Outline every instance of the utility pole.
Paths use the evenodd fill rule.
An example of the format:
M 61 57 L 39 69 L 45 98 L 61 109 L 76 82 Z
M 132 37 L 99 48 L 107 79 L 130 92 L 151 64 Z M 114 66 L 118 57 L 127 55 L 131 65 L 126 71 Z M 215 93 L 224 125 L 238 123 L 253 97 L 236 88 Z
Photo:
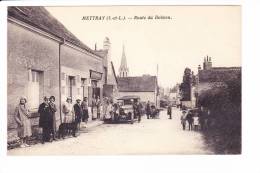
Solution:
M 156 69 L 157 67 L 156 72 L 157 79 L 156 84 L 156 95 L 155 93 L 156 99 L 155 97 L 156 101 L 156 108 L 158 105 L 158 100 L 159 90 L 158 86 L 159 88 L 158 83 L 159 79 L 158 78 L 158 69 L 159 71 L 158 67 L 159 68 L 157 63 L 157 65 Z

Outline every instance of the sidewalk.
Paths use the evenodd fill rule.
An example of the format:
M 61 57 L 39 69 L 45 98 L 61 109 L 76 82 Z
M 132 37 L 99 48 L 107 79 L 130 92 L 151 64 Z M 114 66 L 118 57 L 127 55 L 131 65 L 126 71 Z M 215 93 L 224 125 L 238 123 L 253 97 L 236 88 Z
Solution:
M 89 131 L 89 130 L 99 126 L 103 124 L 103 121 L 101 120 L 93 120 L 91 121 L 90 121 L 86 123 L 81 123 L 80 132 L 81 133 L 85 133 Z
M 93 120 L 89 121 L 86 125 L 86 123 L 81 123 L 81 127 L 79 131 L 79 133 L 88 133 L 90 130 L 95 128 L 103 124 L 103 121 L 101 120 Z M 9 141 L 7 146 L 8 150 L 16 148 L 19 148 L 20 144 L 20 141 L 18 137 L 17 138 L 12 141 L 13 142 Z M 32 146 L 36 145 L 40 143 L 40 140 L 36 138 L 38 137 L 33 136 L 29 141 L 30 145 Z M 62 141 L 59 139 L 57 139 L 57 141 Z M 71 137 L 67 137 L 65 138 L 69 138 Z M 55 142 L 54 140 L 53 142 Z

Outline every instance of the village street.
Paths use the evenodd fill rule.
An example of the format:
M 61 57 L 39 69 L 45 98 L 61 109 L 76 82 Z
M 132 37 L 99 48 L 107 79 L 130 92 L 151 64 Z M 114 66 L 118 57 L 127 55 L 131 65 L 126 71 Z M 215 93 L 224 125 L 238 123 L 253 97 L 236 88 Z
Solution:
M 143 115 L 141 123 L 136 122 L 133 125 L 129 124 L 103 124 L 90 130 L 86 133 L 82 133 L 76 138 L 69 138 L 50 143 L 39 144 L 26 148 L 20 148 L 9 150 L 7 155 L 85 155 L 130 154 L 214 154 L 205 146 L 202 136 L 199 132 L 189 131 L 183 131 L 180 122 L 180 116 L 181 112 L 177 108 L 173 108 L 173 120 L 169 120 L 164 110 L 160 114 L 160 119 L 147 119 Z

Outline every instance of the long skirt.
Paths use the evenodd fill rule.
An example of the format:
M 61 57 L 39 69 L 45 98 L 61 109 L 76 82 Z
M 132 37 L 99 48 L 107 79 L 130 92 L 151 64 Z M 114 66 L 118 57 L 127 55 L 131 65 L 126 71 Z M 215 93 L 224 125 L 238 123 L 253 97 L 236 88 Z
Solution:
M 32 136 L 32 132 L 30 119 L 24 119 L 23 122 L 23 127 L 18 127 L 18 137 L 22 138 L 27 137 L 28 137 Z

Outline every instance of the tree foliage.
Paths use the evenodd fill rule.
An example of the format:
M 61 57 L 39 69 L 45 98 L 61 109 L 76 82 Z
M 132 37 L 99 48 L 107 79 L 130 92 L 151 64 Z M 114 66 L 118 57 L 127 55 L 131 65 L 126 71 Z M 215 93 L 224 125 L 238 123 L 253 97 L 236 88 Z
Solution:
M 220 87 L 215 87 L 199 95 L 199 105 L 205 107 L 209 109 L 211 113 L 210 118 L 210 130 L 205 132 L 205 136 L 208 141 L 214 141 L 213 144 L 218 153 L 231 153 L 236 154 L 241 152 L 241 73 L 236 77 L 238 78 L 234 78 L 224 81 L 224 85 Z

